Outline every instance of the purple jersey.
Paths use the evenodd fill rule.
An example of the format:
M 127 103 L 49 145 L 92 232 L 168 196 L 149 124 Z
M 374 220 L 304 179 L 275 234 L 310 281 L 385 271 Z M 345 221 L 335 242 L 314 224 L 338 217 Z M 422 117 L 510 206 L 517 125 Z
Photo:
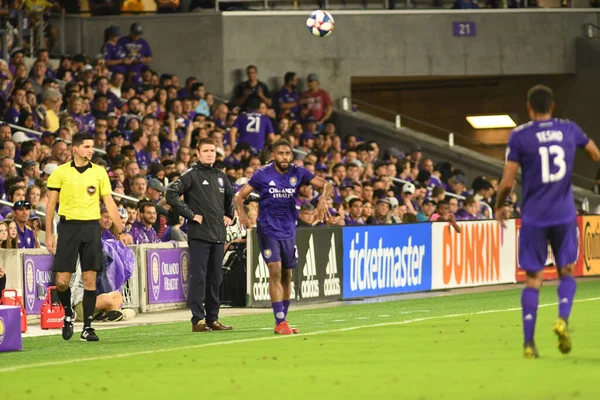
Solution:
M 137 244 L 158 243 L 160 242 L 155 231 L 152 226 L 148 228 L 140 221 L 137 221 L 132 224 L 131 229 L 131 233 L 133 240 L 133 244 Z
M 296 198 L 300 185 L 309 184 L 315 176 L 306 169 L 292 164 L 286 172 L 281 174 L 276 170 L 274 164 L 270 164 L 254 172 L 248 184 L 258 191 L 260 196 L 259 205 L 258 232 L 264 236 L 282 240 L 293 239 L 295 235 L 296 222 L 298 218 L 298 212 L 296 208 Z
M 573 221 L 576 216 L 576 211 L 572 189 L 572 171 L 575 159 L 576 148 L 586 146 L 590 140 L 576 123 L 555 118 L 545 121 L 531 121 L 514 129 L 510 136 L 507 152 L 507 160 L 517 162 L 522 168 L 522 220 L 524 224 L 542 227 L 561 225 Z
M 268 134 L 275 133 L 270 119 L 267 117 L 257 112 L 251 112 L 249 113 L 244 113 L 238 116 L 233 125 L 233 127 L 237 128 L 239 132 L 238 142 L 247 142 L 254 150 L 258 151 L 264 148 L 265 141 Z
M 132 59 L 137 60 L 148 57 L 152 57 L 152 53 L 150 48 L 147 42 L 142 38 L 140 38 L 134 41 L 128 36 L 123 36 L 125 37 L 120 38 L 116 46 L 121 46 L 125 53 L 127 57 Z M 141 69 L 146 65 L 140 62 L 130 64 L 128 67 L 128 72 L 135 72 L 139 76 L 141 73 Z
M 105 46 L 104 56 L 107 61 L 125 60 L 126 56 L 126 53 L 122 47 L 118 43 L 114 45 L 108 41 Z M 127 67 L 125 64 L 120 64 L 109 67 L 111 72 L 117 72 L 121 73 L 126 77 Z

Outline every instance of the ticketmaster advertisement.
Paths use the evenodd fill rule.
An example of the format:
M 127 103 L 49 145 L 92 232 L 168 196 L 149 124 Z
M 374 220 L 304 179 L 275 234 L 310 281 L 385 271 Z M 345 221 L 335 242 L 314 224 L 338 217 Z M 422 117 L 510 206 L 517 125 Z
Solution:
M 297 267 L 292 270 L 292 290 L 291 297 L 292 303 L 303 303 L 336 301 L 341 299 L 342 291 L 342 228 L 336 228 L 321 227 L 317 228 L 298 228 L 296 240 Z M 271 303 L 269 292 L 269 269 L 259 249 L 256 231 L 254 229 L 249 236 L 249 246 L 252 250 L 248 255 L 249 274 L 248 279 L 248 306 L 255 307 L 269 307 Z
M 432 250 L 431 239 L 432 235 L 431 224 L 427 223 L 422 224 L 349 227 L 343 229 L 343 299 L 348 299 L 431 290 L 432 278 Z

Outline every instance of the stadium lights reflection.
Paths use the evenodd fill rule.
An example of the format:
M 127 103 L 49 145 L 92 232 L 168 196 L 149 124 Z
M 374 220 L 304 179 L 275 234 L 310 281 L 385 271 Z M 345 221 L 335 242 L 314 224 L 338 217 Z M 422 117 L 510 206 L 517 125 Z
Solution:
M 509 115 L 483 115 L 479 116 L 467 116 L 466 119 L 474 129 L 484 129 L 507 128 L 513 128 L 517 126 L 515 122 Z

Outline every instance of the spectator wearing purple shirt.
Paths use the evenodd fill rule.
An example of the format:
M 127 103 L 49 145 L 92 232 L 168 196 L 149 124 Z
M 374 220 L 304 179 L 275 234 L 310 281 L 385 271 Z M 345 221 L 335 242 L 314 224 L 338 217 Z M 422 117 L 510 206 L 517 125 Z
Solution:
M 149 139 L 147 135 L 142 131 L 144 130 L 140 128 L 135 130 L 132 134 L 131 138 L 133 147 L 135 150 L 136 156 L 136 160 L 138 164 L 139 168 L 145 172 L 148 168 L 149 164 L 149 160 L 148 153 L 146 149 Z
M 456 212 L 455 216 L 457 220 L 475 220 L 479 219 L 478 216 L 477 202 L 473 196 L 467 196 L 463 202 L 463 207 Z
M 278 96 L 279 116 L 282 117 L 287 117 L 292 120 L 298 121 L 300 118 L 300 114 L 301 108 L 305 101 L 301 101 L 301 95 L 297 90 L 297 86 L 298 80 L 295 72 L 287 72 L 284 76 L 284 85 L 280 91 Z
M 12 96 L 12 103 L 10 108 L 6 112 L 4 116 L 6 122 L 13 124 L 18 124 L 20 116 L 21 111 L 24 110 L 31 113 L 31 108 L 27 102 L 26 92 L 25 89 L 18 88 L 13 91 Z
M 141 202 L 139 206 L 139 214 L 140 220 L 133 223 L 130 232 L 133 238 L 133 244 L 139 244 L 156 243 L 160 242 L 156 232 L 152 226 L 156 223 L 157 217 L 156 206 L 150 202 Z
M 127 67 L 130 62 L 125 51 L 118 43 L 120 36 L 120 30 L 118 26 L 110 25 L 105 32 L 105 39 L 106 41 L 103 47 L 103 52 L 105 60 L 105 64 L 109 69 L 113 73 L 117 72 L 121 73 L 125 76 L 127 72 Z
M 274 130 L 271 121 L 268 117 L 257 112 L 260 104 L 256 98 L 250 98 L 247 103 L 247 107 L 249 111 L 238 116 L 233 125 L 230 131 L 230 142 L 231 146 L 244 142 L 249 144 L 256 152 L 263 149 L 267 140 L 270 142 L 274 140 Z M 239 139 L 236 137 L 239 131 Z
M 345 218 L 345 223 L 348 227 L 348 225 L 366 225 L 362 217 L 362 200 L 356 197 L 349 201 L 348 206 L 349 204 L 349 212 Z
M 39 248 L 39 243 L 36 238 L 34 232 L 25 224 L 29 221 L 31 205 L 28 201 L 20 200 L 13 204 L 14 217 L 17 227 L 18 248 Z
M 133 23 L 130 28 L 130 34 L 119 39 L 117 43 L 125 52 L 127 59 L 129 59 L 131 63 L 127 68 L 128 73 L 133 72 L 139 77 L 141 74 L 141 69 L 147 64 L 152 62 L 152 54 L 149 44 L 142 38 L 143 30 L 142 25 L 138 23 Z

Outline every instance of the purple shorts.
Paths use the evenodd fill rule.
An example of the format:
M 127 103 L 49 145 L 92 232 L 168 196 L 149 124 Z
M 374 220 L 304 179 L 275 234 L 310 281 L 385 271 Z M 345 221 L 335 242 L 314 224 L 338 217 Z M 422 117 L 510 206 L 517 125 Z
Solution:
M 573 264 L 577 261 L 579 253 L 579 234 L 577 222 L 573 221 L 572 223 L 548 227 L 540 227 L 530 226 L 525 224 L 521 226 L 519 240 L 519 250 L 518 259 L 519 267 L 525 271 L 534 272 L 542 270 L 546 263 L 548 255 L 548 244 L 550 244 L 557 267 L 561 268 L 569 264 Z
M 280 240 L 265 236 L 258 233 L 258 242 L 261 253 L 264 259 L 267 264 L 271 263 L 280 262 L 282 263 L 282 268 L 296 268 L 298 256 L 295 239 Z

